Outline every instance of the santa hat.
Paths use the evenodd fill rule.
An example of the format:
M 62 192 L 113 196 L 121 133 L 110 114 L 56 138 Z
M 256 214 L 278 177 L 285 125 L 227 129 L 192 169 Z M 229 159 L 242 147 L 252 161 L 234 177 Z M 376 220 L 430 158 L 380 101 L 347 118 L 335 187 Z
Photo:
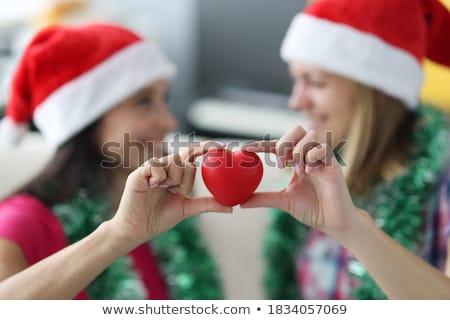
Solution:
M 32 119 L 51 148 L 57 148 L 99 118 L 112 107 L 155 80 L 163 78 L 172 78 L 175 74 L 175 68 L 153 42 L 145 41 L 137 35 L 122 27 L 105 24 L 93 24 L 79 27 L 52 26 L 38 33 L 27 47 L 14 76 L 5 117 L 0 124 L 0 144 L 13 145 L 18 143 L 27 130 L 28 124 Z
M 294 18 L 282 44 L 281 55 L 286 62 L 298 60 L 316 65 L 324 69 L 378 89 L 383 92 L 402 101 L 411 109 L 416 108 L 420 89 L 423 81 L 422 62 L 426 56 L 438 63 L 450 66 L 450 42 L 448 38 L 450 31 L 450 12 L 437 0 L 317 0 Z

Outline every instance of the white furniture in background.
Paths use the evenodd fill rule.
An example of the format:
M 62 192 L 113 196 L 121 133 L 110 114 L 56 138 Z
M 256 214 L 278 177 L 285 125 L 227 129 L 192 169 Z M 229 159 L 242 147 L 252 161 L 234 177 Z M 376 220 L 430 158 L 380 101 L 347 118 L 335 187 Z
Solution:
M 304 116 L 300 113 L 284 108 L 278 108 L 271 106 L 257 105 L 248 103 L 232 102 L 217 98 L 204 98 L 196 101 L 189 108 L 187 114 L 187 118 L 191 126 L 197 129 L 208 132 L 218 132 L 224 135 L 230 134 L 234 136 L 265 137 L 268 133 L 274 139 L 282 136 L 288 129 L 297 124 L 305 122 Z
M 28 181 L 42 170 L 51 158 L 52 154 L 47 148 L 41 135 L 37 133 L 28 133 L 19 146 L 11 148 L 0 147 L 0 199 L 9 194 Z

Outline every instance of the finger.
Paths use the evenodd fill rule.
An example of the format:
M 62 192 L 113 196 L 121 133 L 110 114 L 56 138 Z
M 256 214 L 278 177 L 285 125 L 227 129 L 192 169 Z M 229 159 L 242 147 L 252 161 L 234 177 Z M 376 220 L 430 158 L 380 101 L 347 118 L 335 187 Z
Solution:
M 288 205 L 282 191 L 278 192 L 264 192 L 256 193 L 250 198 L 248 200 L 241 204 L 241 208 L 256 208 L 260 207 L 273 208 L 277 208 L 281 210 L 287 211 L 288 209 L 287 207 Z
M 209 197 L 203 197 L 205 198 L 186 199 L 184 206 L 184 218 L 188 218 L 202 213 L 215 212 L 228 213 L 232 213 L 232 207 L 222 205 L 218 201 L 213 198 Z
M 306 163 L 306 159 L 305 157 L 306 153 L 315 147 L 320 145 L 320 139 L 318 133 L 315 131 L 308 131 L 304 136 L 295 146 L 292 151 L 292 166 L 296 167 L 297 165 L 301 165 L 301 167 L 304 167 Z
M 170 188 L 169 191 L 180 194 L 184 196 L 185 196 L 189 195 L 192 191 L 193 186 L 194 184 L 196 172 L 196 166 L 192 163 L 188 162 L 183 165 L 182 172 L 181 181 L 178 186 Z
M 149 180 L 149 185 L 152 189 L 153 188 L 157 187 L 161 182 L 167 179 L 166 167 L 156 158 L 154 158 L 149 161 L 149 163 L 151 170 L 151 176 Z
M 246 143 L 242 146 L 241 151 L 257 152 L 272 153 L 276 154 L 276 145 L 278 141 L 279 140 L 264 140 L 262 141 L 261 141 Z
M 180 154 L 181 160 L 184 162 L 194 162 L 196 158 L 207 153 L 208 152 L 214 150 L 219 150 L 223 149 L 226 145 L 223 143 L 215 141 L 205 141 L 197 143 L 196 143 L 192 146 L 190 146 L 182 151 Z
M 150 161 L 151 160 L 147 161 L 135 171 L 130 175 L 137 173 L 147 178 L 150 178 L 151 176 L 151 165 Z
M 279 158 L 278 161 L 281 168 L 285 168 L 287 161 L 292 160 L 292 151 L 294 147 L 306 134 L 306 132 L 304 128 L 298 125 L 297 125 L 292 128 L 284 135 L 281 137 L 276 146 L 276 152 Z
M 337 161 L 334 156 L 332 148 L 328 144 L 324 143 L 308 151 L 305 158 L 306 162 L 305 172 L 308 174 L 317 169 L 323 166 L 327 167 L 336 168 L 340 169 Z
M 142 190 L 148 190 L 148 185 L 149 179 L 151 176 L 151 168 L 150 164 L 147 162 L 142 166 L 141 166 L 129 174 L 126 181 L 127 187 L 129 189 L 132 185 L 133 190 L 136 186 L 137 187 Z
M 183 167 L 182 169 L 183 164 L 180 159 L 180 155 L 174 155 L 170 157 L 169 158 L 169 162 L 167 165 L 167 179 L 163 181 L 160 183 L 160 187 L 167 187 L 176 186 L 180 184 L 182 179 L 182 173 Z

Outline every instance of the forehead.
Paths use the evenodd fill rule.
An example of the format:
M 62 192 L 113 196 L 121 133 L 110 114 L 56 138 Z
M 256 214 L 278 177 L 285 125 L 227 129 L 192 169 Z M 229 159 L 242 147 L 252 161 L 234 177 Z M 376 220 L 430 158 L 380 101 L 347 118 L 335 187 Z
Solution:
M 294 77 L 313 76 L 329 77 L 333 75 L 333 74 L 327 71 L 320 67 L 316 66 L 313 64 L 303 62 L 299 61 L 294 61 L 289 63 L 289 70 L 290 74 Z
M 136 92 L 135 92 L 134 96 L 142 94 L 148 93 L 159 90 L 162 91 L 166 91 L 168 90 L 170 85 L 169 81 L 164 79 L 160 79 L 160 80 L 153 81 L 142 88 Z

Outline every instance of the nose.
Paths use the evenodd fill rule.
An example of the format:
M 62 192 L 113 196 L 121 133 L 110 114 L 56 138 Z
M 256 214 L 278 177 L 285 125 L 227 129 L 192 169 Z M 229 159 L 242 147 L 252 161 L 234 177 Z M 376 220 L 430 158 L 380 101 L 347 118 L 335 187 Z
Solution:
M 299 82 L 294 85 L 289 101 L 289 108 L 293 110 L 300 111 L 301 111 L 311 106 L 311 100 L 306 89 L 304 82 Z
M 162 129 L 167 132 L 173 131 L 178 127 L 178 123 L 176 119 L 170 111 L 167 106 L 163 109 L 160 119 L 159 118 L 161 129 Z

